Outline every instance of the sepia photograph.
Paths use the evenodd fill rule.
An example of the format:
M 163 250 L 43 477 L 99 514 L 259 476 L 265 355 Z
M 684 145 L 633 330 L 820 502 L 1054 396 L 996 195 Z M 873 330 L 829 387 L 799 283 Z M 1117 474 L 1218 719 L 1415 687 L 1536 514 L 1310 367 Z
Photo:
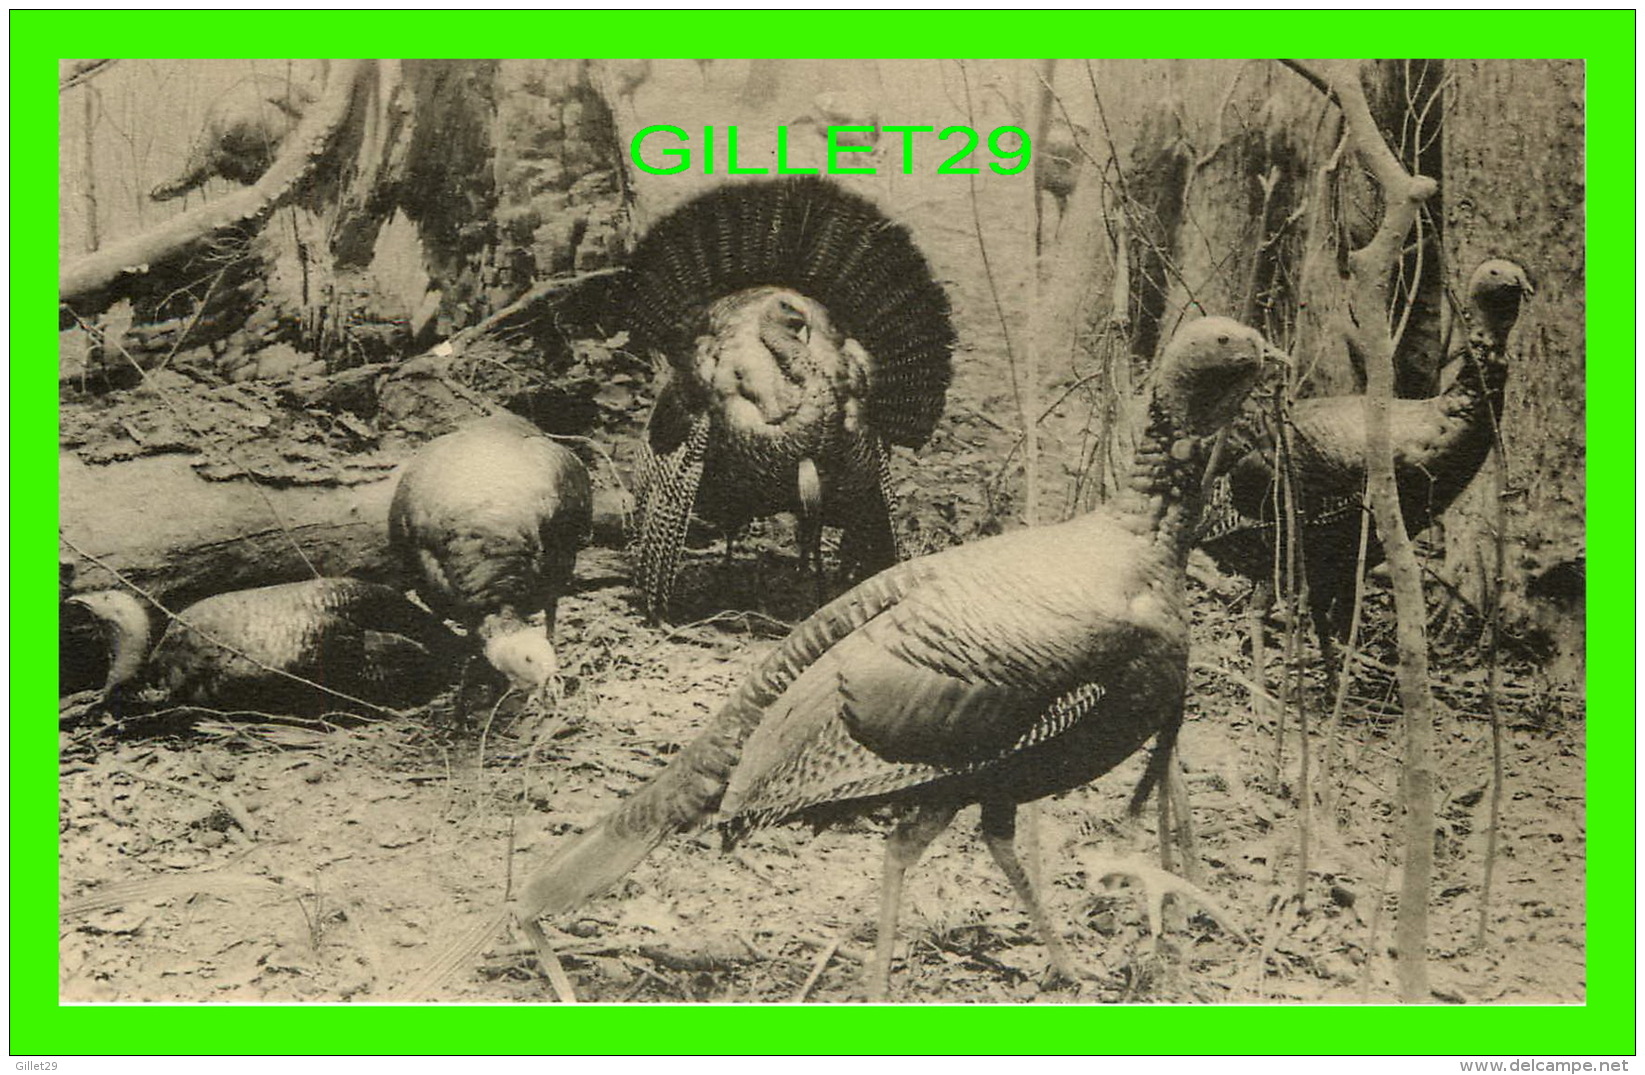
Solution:
M 58 1000 L 59 1004 L 1584 1005 L 1588 1000 L 1586 67 L 1582 59 L 119 59 L 58 62 Z

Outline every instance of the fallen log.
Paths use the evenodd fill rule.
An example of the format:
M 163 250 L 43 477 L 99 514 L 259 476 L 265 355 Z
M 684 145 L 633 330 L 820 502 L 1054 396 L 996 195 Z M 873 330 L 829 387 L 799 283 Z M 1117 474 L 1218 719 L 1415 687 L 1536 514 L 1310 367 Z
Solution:
M 153 455 L 94 467 L 67 450 L 59 456 L 61 558 L 74 567 L 66 590 L 74 592 L 133 585 L 173 610 L 210 594 L 313 577 L 348 575 L 404 586 L 398 566 L 389 554 L 386 521 L 396 475 L 354 485 L 268 486 L 244 480 L 206 480 L 195 471 L 196 457 L 180 454 Z M 625 494 L 604 488 L 596 493 L 593 544 L 620 551 L 624 541 Z M 604 580 L 625 573 L 615 551 L 603 555 L 591 549 L 580 558 L 580 577 Z

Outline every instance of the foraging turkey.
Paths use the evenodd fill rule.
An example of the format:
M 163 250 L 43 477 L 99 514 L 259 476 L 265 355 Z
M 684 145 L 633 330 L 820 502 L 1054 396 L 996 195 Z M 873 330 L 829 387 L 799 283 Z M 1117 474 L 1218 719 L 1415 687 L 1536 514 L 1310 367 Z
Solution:
M 841 559 L 870 574 L 902 559 L 892 519 L 895 503 L 890 478 L 890 445 L 923 446 L 940 416 L 950 378 L 953 335 L 947 299 L 907 232 L 868 201 L 821 179 L 803 178 L 722 187 L 692 200 L 658 223 L 634 252 L 630 298 L 636 343 L 666 356 L 670 368 L 648 423 L 640 486 L 639 585 L 653 619 L 666 614 L 692 513 L 732 535 L 754 519 L 786 511 L 798 516 L 802 564 L 811 561 L 821 579 L 822 526 L 843 527 Z
M 246 186 L 255 183 L 272 165 L 282 144 L 315 99 L 314 89 L 286 79 L 250 75 L 233 84 L 211 104 L 202 127 L 190 145 L 186 160 L 176 176 L 154 187 L 148 196 L 158 202 L 175 199 L 196 190 L 217 176 Z
M 480 419 L 425 444 L 406 468 L 395 489 L 389 519 L 390 543 L 415 582 L 418 594 L 437 613 L 462 624 L 481 640 L 486 660 L 516 688 L 541 701 L 558 673 L 552 639 L 557 603 L 571 583 L 577 550 L 591 527 L 592 501 L 589 474 L 577 456 L 522 417 L 506 415 Z
M 1389 427 L 1402 512 L 1407 531 L 1413 535 L 1429 527 L 1473 480 L 1494 445 L 1508 372 L 1506 344 L 1523 300 L 1534 292 L 1525 270 L 1511 261 L 1490 258 L 1475 269 L 1467 287 L 1473 325 L 1453 383 L 1437 397 L 1417 400 L 1395 399 L 1390 402 Z M 1300 515 L 1302 564 L 1308 581 L 1310 612 L 1329 666 L 1332 641 L 1347 636 L 1356 584 L 1365 482 L 1365 398 L 1355 395 L 1302 400 L 1290 409 L 1292 457 Z M 1285 556 L 1283 515 L 1278 511 L 1272 440 L 1241 455 L 1217 483 L 1200 545 L 1223 567 L 1263 584 L 1273 576 L 1276 540 Z M 1368 539 L 1365 566 L 1380 564 L 1384 554 L 1372 526 Z
M 563 849 L 528 882 L 520 911 L 528 916 L 565 914 L 615 883 L 670 833 L 712 821 L 731 844 L 756 827 L 797 819 L 820 823 L 890 804 L 902 815 L 889 839 L 871 993 L 886 994 L 903 875 L 962 806 L 981 803 L 983 836 L 1065 976 L 1074 976 L 1062 943 L 1047 921 L 1013 848 L 1017 805 L 1084 784 L 1121 763 L 1156 734 L 1168 745 L 1182 717 L 1188 645 L 1184 576 L 1209 436 L 1234 413 L 1261 371 L 1268 347 L 1256 331 L 1224 318 L 1206 318 L 1180 329 L 1162 358 L 1126 498 L 1061 525 L 1016 531 L 892 566 L 826 605 L 793 631 L 664 772 Z
M 461 641 L 430 615 L 389 587 L 350 578 L 322 578 L 213 595 L 189 606 L 170 622 L 150 654 L 151 623 L 148 607 L 130 592 L 111 590 L 75 595 L 68 603 L 83 607 L 104 624 L 110 650 L 105 700 L 134 695 L 145 701 L 294 714 L 347 710 L 361 701 L 371 708 L 399 709 L 425 702 L 450 681 L 446 672 Z

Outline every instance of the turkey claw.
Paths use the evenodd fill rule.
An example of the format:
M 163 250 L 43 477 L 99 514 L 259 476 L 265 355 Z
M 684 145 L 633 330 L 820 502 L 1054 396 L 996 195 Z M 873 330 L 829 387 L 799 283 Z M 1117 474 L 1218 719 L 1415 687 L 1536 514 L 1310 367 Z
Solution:
M 1117 858 L 1087 853 L 1079 856 L 1088 877 L 1096 878 L 1106 888 L 1111 880 L 1121 877 L 1129 878 L 1143 890 L 1143 901 L 1150 935 L 1157 943 L 1163 923 L 1162 911 L 1165 898 L 1170 895 L 1184 901 L 1190 900 L 1201 907 L 1216 923 L 1242 943 L 1249 941 L 1246 933 L 1235 923 L 1233 915 L 1221 902 L 1198 886 L 1140 858 Z

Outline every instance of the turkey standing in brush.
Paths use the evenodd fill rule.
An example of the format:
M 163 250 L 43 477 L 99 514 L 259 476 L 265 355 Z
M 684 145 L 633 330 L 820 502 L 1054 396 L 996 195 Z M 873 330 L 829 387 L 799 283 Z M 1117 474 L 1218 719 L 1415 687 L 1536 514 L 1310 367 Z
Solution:
M 168 626 L 150 654 L 151 623 L 147 606 L 130 592 L 113 590 L 81 594 L 68 599 L 104 622 L 110 651 L 105 700 L 140 691 L 144 701 L 306 715 L 347 708 L 362 701 L 372 708 L 398 709 L 425 702 L 450 681 L 445 672 L 461 641 L 434 618 L 389 587 L 348 578 L 323 578 L 214 595 L 185 608 Z
M 1407 532 L 1414 535 L 1429 527 L 1473 480 L 1494 445 L 1508 371 L 1505 348 L 1523 299 L 1534 292 L 1526 272 L 1514 262 L 1494 258 L 1479 265 L 1467 287 L 1473 325 L 1454 382 L 1438 396 L 1423 400 L 1393 399 L 1389 405 L 1389 429 L 1401 508 Z M 1366 419 L 1363 395 L 1304 399 L 1290 408 L 1289 417 L 1303 566 L 1308 585 L 1310 612 L 1329 669 L 1334 640 L 1347 638 L 1357 580 L 1365 485 Z M 1237 458 L 1214 490 L 1201 545 L 1221 566 L 1255 580 L 1263 593 L 1274 572 L 1277 541 L 1280 556 L 1287 556 L 1271 440 Z M 1372 527 L 1368 538 L 1365 567 L 1381 563 L 1383 551 Z
M 653 618 L 665 616 L 692 513 L 723 529 L 728 537 L 756 518 L 790 510 L 798 516 L 802 563 L 815 564 L 821 601 L 821 532 L 824 525 L 843 527 L 842 559 L 871 573 L 900 560 L 889 467 L 890 444 L 919 448 L 928 439 L 941 413 L 948 383 L 953 335 L 946 298 L 908 234 L 867 201 L 821 179 L 800 179 L 723 187 L 693 200 L 658 223 L 634 253 L 630 296 L 636 343 L 666 355 L 670 368 L 648 424 L 641 479 L 638 581 Z
M 1129 757 L 1154 735 L 1168 747 L 1182 718 L 1188 643 L 1183 567 L 1195 520 L 1208 437 L 1235 412 L 1261 370 L 1267 346 L 1256 331 L 1224 318 L 1205 318 L 1181 329 L 1162 357 L 1126 499 L 1060 525 L 1022 530 L 896 565 L 855 587 L 808 618 L 766 659 L 708 727 L 653 781 L 564 848 L 528 882 L 521 910 L 526 916 L 566 914 L 614 883 L 669 834 L 713 820 L 730 843 L 754 828 L 797 818 L 820 824 L 886 804 L 899 809 L 900 819 L 889 839 L 871 992 L 886 994 L 903 875 L 963 805 L 981 803 L 983 837 L 1044 938 L 1055 966 L 1070 978 L 1073 970 L 1056 932 L 1050 927 L 1013 848 L 1017 805 L 1088 783 Z M 1136 803 L 1161 772 L 1156 760 Z
M 1040 219 L 1040 247 L 1048 234 L 1053 240 L 1058 236 L 1066 215 L 1068 199 L 1077 187 L 1084 161 L 1083 146 L 1089 138 L 1089 130 L 1082 124 L 1073 123 L 1059 114 L 1047 126 L 1044 144 L 1034 147 L 1034 170 L 1037 202 Z M 1046 227 L 1043 196 L 1049 194 L 1056 204 L 1056 221 Z
M 545 701 L 558 671 L 552 640 L 557 601 L 571 584 L 577 551 L 591 525 L 592 505 L 589 474 L 576 455 L 520 416 L 508 415 L 481 419 L 427 443 L 407 467 L 396 488 L 390 510 L 389 539 L 425 602 L 439 614 L 459 622 L 480 638 L 487 661 L 530 698 Z

